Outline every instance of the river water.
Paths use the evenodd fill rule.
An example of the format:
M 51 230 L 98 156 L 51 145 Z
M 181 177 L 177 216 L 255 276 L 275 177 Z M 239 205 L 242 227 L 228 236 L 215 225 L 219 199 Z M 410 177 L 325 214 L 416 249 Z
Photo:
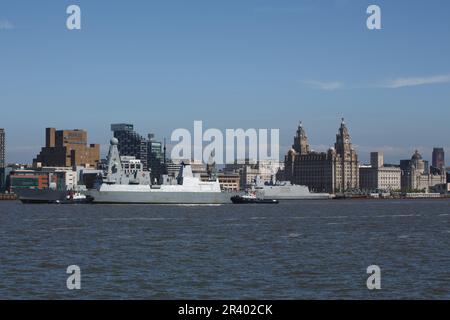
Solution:
M 450 299 L 450 200 L 336 200 L 332 201 L 303 201 L 283 202 L 278 205 L 169 206 L 159 205 L 27 205 L 12 201 L 0 201 L 0 299 L 407 299 Z M 67 275 L 66 270 L 69 265 L 78 265 L 81 270 L 81 290 L 68 290 L 66 286 Z M 381 290 L 367 290 L 367 267 L 371 265 L 378 265 L 381 270 Z

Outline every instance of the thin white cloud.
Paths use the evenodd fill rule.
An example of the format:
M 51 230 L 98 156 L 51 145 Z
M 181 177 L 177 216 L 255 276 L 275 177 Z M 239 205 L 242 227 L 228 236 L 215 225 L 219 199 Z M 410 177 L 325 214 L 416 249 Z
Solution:
M 10 30 L 15 28 L 15 26 L 8 20 L 0 20 L 0 30 Z
M 332 91 L 340 89 L 343 87 L 343 83 L 341 82 L 335 81 L 331 82 L 327 82 L 312 80 L 304 80 L 303 83 L 313 88 L 322 90 L 327 91 Z
M 291 14 L 306 13 L 310 12 L 312 8 L 308 6 L 302 5 L 304 6 L 263 6 L 257 7 L 253 10 L 257 13 L 263 13 L 270 14 L 268 13 L 279 14 Z
M 422 77 L 399 78 L 392 80 L 388 81 L 383 87 L 390 88 L 394 89 L 399 88 L 415 86 L 435 84 L 446 83 L 450 82 L 450 75 L 436 75 L 438 76 Z

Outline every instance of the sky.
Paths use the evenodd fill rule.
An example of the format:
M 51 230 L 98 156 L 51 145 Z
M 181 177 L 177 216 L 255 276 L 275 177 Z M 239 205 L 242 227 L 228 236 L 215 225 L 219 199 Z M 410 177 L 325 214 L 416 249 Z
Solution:
M 2 0 L 0 4 L 0 126 L 7 131 L 7 162 L 30 163 L 45 142 L 45 127 L 88 130 L 89 143 L 100 143 L 104 154 L 111 134 L 110 123 L 133 123 L 137 131 L 144 135 L 152 131 L 161 140 L 177 128 L 193 129 L 193 120 L 202 120 L 205 128 L 276 128 L 280 129 L 280 151 L 285 152 L 291 146 L 298 122 L 302 121 L 314 150 L 324 151 L 333 145 L 341 117 L 345 118 L 355 147 L 362 162 L 367 162 L 370 151 L 384 151 L 388 162 L 396 163 L 399 159 L 410 158 L 416 148 L 429 160 L 433 146 L 443 146 L 450 156 L 450 2 L 446 0 L 385 1 L 377 0 L 134 0 L 128 1 Z M 372 3 L 381 7 L 382 30 L 368 30 L 366 9 Z M 81 30 L 68 30 L 66 8 L 73 3 L 81 7 Z

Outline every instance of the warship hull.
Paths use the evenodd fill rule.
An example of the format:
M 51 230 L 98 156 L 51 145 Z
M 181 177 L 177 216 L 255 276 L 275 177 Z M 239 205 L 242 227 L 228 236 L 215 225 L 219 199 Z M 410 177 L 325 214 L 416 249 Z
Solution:
M 298 185 L 290 185 L 286 186 L 263 186 L 262 188 L 258 188 L 258 193 L 260 193 L 263 198 L 268 198 L 278 200 L 325 200 L 330 199 L 330 194 L 326 193 L 314 193 L 310 192 L 308 188 L 304 186 Z
M 155 191 L 151 192 L 125 191 L 109 191 L 89 190 L 87 194 L 93 198 L 93 203 L 114 204 L 227 204 L 231 203 L 231 197 L 237 195 L 237 193 L 223 192 L 161 192 Z

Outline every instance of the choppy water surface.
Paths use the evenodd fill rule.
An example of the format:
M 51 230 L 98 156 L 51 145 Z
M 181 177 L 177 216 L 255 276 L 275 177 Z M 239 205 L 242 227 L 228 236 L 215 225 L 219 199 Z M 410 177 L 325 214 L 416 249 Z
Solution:
M 417 201 L 306 201 L 286 202 L 275 205 L 175 206 L 123 205 L 24 205 L 18 202 L 0 201 L 0 298 L 115 299 L 241 299 L 326 299 L 333 298 L 356 299 L 450 298 L 450 201 L 433 200 Z M 366 286 L 366 268 L 373 264 L 380 265 L 382 274 L 382 290 L 370 292 Z M 82 290 L 69 291 L 66 287 L 66 267 L 74 264 L 80 266 L 82 275 Z

